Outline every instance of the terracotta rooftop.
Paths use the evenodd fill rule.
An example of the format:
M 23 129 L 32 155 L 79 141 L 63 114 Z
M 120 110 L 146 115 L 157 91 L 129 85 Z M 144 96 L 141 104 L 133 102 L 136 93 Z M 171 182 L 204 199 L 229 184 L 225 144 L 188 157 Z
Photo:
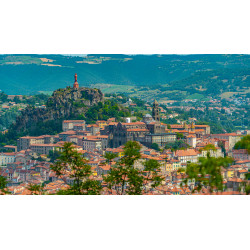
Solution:
M 198 155 L 198 151 L 197 153 L 194 149 L 189 149 L 187 150 L 178 150 L 175 152 L 176 156 L 194 156 Z

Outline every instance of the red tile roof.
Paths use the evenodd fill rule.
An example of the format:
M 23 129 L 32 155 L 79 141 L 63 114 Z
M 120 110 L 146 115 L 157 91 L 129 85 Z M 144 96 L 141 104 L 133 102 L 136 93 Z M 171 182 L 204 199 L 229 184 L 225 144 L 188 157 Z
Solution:
M 186 150 L 178 150 L 175 152 L 176 156 L 181 156 L 179 157 L 184 156 L 197 156 L 198 155 L 198 151 L 197 153 L 194 149 L 190 149 Z

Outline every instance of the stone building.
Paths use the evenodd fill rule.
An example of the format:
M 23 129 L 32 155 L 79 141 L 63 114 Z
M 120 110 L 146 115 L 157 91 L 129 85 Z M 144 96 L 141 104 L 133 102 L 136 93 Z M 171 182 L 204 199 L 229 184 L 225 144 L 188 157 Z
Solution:
M 120 123 L 114 123 L 110 124 L 105 128 L 104 133 L 109 136 L 109 147 L 114 148 L 118 147 L 125 144 L 128 141 L 138 141 L 147 146 L 151 146 L 152 143 L 157 143 L 160 147 L 164 147 L 168 142 L 172 142 L 176 140 L 176 133 L 166 133 L 166 129 L 165 125 L 158 122 L 152 122 L 148 124 L 144 122 L 140 122 L 124 123 L 118 122 Z
M 101 150 L 102 148 L 102 143 L 101 139 L 89 138 L 87 139 L 83 139 L 83 150 L 89 151 L 90 152 L 94 152 L 96 150 Z
M 91 124 L 86 126 L 86 131 L 89 131 L 92 135 L 96 135 L 100 133 L 100 127 L 98 125 L 94 124 Z
M 124 144 L 128 141 L 133 141 L 138 137 L 144 137 L 145 134 L 149 133 L 149 131 L 147 128 L 146 124 L 143 122 L 138 122 L 124 123 L 118 122 L 120 123 L 109 124 L 109 126 L 107 126 L 107 132 L 109 136 L 109 146 L 112 147 L 118 147 Z
M 50 151 L 54 151 L 58 148 L 60 147 L 56 144 L 32 144 L 30 147 L 30 149 L 34 152 L 38 154 L 43 154 L 48 155 Z
M 110 122 L 101 133 L 109 136 L 109 147 L 116 148 L 124 144 L 128 141 L 138 141 L 147 146 L 151 146 L 152 143 L 157 143 L 160 147 L 164 147 L 168 142 L 172 142 L 176 140 L 176 133 L 166 133 L 167 125 L 160 122 L 159 111 L 159 103 L 155 100 L 153 105 L 153 109 L 152 116 L 150 114 L 146 114 L 143 118 L 143 120 L 139 122 L 130 122 L 122 123 Z
M 191 124 L 187 124 L 185 121 L 184 124 L 170 124 L 171 129 L 177 131 L 177 129 L 179 133 L 182 133 L 188 135 L 190 132 L 196 135 L 197 138 L 201 138 L 202 136 L 210 134 L 210 126 L 208 125 L 196 125 L 192 122 Z
M 65 132 L 71 130 L 78 130 L 78 127 L 81 127 L 82 130 L 85 130 L 85 120 L 64 120 L 62 124 L 63 132 Z
M 166 126 L 168 125 L 164 124 L 163 124 L 159 122 L 152 122 L 147 124 L 147 128 L 151 134 L 166 133 Z
M 149 147 L 154 143 L 158 144 L 159 147 L 165 147 L 167 143 L 176 141 L 176 134 L 174 133 L 160 133 L 156 134 L 147 134 L 143 137 L 135 139 L 144 145 L 148 147 Z
M 31 145 L 36 144 L 40 144 L 44 143 L 44 137 L 42 136 L 35 137 L 29 136 L 23 136 L 25 137 L 20 137 L 17 141 L 17 151 L 25 150 L 30 148 Z
M 228 141 L 228 151 L 232 151 L 233 148 L 236 143 L 241 140 L 242 137 L 243 136 L 236 133 L 226 133 L 224 134 L 210 134 L 211 139 L 212 138 L 215 138 L 220 140 L 224 140 Z
M 1 152 L 0 155 L 0 166 L 5 166 L 9 163 L 13 163 L 15 160 L 16 153 L 13 152 L 9 153 L 5 152 L 7 153 Z
M 232 150 L 232 157 L 236 160 L 250 160 L 250 153 L 249 155 L 247 149 L 238 149 L 236 150 Z
M 152 123 L 150 122 L 155 122 L 155 121 L 151 115 L 149 114 L 145 114 L 147 115 L 143 116 L 143 122 L 147 124 Z

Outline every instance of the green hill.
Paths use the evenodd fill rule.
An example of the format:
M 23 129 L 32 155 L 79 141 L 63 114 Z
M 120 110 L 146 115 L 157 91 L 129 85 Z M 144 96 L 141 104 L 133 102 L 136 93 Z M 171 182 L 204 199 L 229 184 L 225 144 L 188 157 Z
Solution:
M 243 94 L 247 93 L 250 88 L 250 55 L 133 55 L 89 55 L 84 57 L 56 55 L 0 55 L 0 89 L 8 94 L 33 94 L 39 91 L 53 91 L 73 84 L 73 75 L 77 72 L 80 86 L 101 87 L 104 93 L 113 92 L 130 93 L 144 98 L 151 93 L 153 96 L 161 98 L 176 98 L 171 92 L 177 90 L 183 92 L 180 96 L 183 98 L 194 95 L 199 97 L 204 96 L 217 96 L 227 92 L 239 92 Z

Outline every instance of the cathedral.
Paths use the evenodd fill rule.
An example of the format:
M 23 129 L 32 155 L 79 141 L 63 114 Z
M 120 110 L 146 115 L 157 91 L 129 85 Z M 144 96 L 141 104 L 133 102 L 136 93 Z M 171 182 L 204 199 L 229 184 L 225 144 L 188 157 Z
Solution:
M 148 114 L 144 115 L 142 121 L 132 122 L 113 122 L 108 124 L 104 130 L 102 134 L 109 135 L 109 147 L 118 147 L 125 144 L 128 141 L 137 141 L 146 146 L 149 147 L 154 143 L 158 144 L 160 148 L 161 147 L 165 147 L 167 143 L 177 141 L 177 132 L 187 136 L 191 134 L 196 136 L 198 138 L 206 134 L 210 134 L 210 126 L 206 125 L 195 125 L 193 121 L 190 125 L 185 122 L 183 124 L 170 124 L 168 125 L 160 122 L 160 110 L 158 102 L 154 99 L 152 110 L 152 115 Z
M 118 147 L 124 144 L 128 141 L 139 141 L 143 144 L 151 145 L 156 136 L 158 141 L 165 141 L 158 144 L 163 147 L 169 140 L 175 140 L 176 138 L 175 134 L 166 133 L 167 125 L 160 122 L 159 105 L 156 99 L 153 104 L 152 117 L 150 114 L 146 114 L 141 122 L 113 123 L 108 125 L 105 129 L 104 135 L 105 134 L 109 135 L 109 141 L 110 147 Z

